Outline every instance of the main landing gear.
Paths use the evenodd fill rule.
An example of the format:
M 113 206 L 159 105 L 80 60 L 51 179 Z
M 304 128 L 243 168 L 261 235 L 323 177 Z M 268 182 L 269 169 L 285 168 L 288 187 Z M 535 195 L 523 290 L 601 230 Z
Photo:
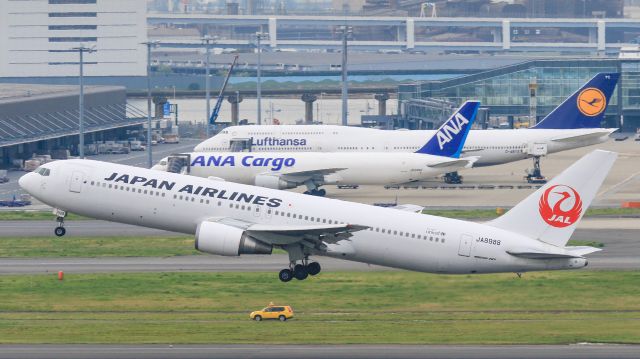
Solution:
M 310 179 L 311 180 L 307 180 L 304 184 L 307 188 L 307 191 L 304 192 L 304 194 L 316 196 L 320 196 L 322 197 L 326 195 L 326 190 L 324 189 L 319 189 L 320 184 L 316 183 L 314 180 Z
M 526 174 L 525 179 L 528 183 L 537 184 L 544 184 L 547 182 L 546 177 L 541 174 L 540 161 L 540 156 L 534 156 L 533 159 L 533 170 L 527 172 L 527 176 Z
M 320 273 L 321 267 L 319 263 L 315 262 L 308 263 L 307 258 L 298 264 L 291 263 L 289 268 L 284 269 L 279 272 L 279 279 L 283 282 L 288 282 L 295 278 L 298 280 L 302 280 L 307 279 L 309 275 L 314 276 Z
M 303 193 L 305 194 L 315 196 L 319 196 L 324 197 L 326 194 L 326 190 L 324 189 L 315 189 L 311 190 L 308 190 Z
M 445 174 L 444 178 L 444 182 L 448 184 L 462 184 L 463 177 L 459 175 L 457 171 L 455 172 L 450 172 Z
M 65 235 L 66 234 L 66 230 L 64 227 L 64 219 L 66 216 L 66 212 L 61 210 L 56 209 L 54 212 L 57 216 L 56 220 L 58 224 L 56 228 L 54 229 L 54 233 L 57 237 L 61 237 Z

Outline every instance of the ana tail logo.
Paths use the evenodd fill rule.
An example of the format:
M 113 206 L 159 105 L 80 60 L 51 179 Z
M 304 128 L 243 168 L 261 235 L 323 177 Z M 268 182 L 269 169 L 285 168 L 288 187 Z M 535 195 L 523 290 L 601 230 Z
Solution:
M 579 194 L 572 187 L 564 185 L 555 185 L 548 188 L 541 197 L 539 203 L 539 212 L 544 221 L 550 225 L 557 228 L 561 228 L 569 226 L 575 223 L 579 218 L 582 211 L 582 202 Z
M 454 136 L 460 133 L 462 129 L 465 125 L 469 123 L 469 120 L 459 113 L 456 113 L 453 118 L 450 119 L 449 122 L 442 126 L 442 128 L 438 131 L 436 135 L 438 143 L 440 150 L 443 150 L 444 145 L 452 141 Z
M 602 91 L 596 88 L 590 87 L 580 92 L 577 98 L 577 106 L 580 112 L 585 115 L 592 117 L 598 115 L 603 112 L 606 106 L 606 98 Z

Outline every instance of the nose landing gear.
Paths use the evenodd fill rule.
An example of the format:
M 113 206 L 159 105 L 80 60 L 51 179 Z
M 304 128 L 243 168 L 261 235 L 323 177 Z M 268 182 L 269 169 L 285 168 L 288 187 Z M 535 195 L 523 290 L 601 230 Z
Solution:
M 66 216 L 66 212 L 61 210 L 56 209 L 54 212 L 57 216 L 56 220 L 58 225 L 57 226 L 54 230 L 54 234 L 58 237 L 62 237 L 66 234 L 66 230 L 64 227 L 64 219 Z

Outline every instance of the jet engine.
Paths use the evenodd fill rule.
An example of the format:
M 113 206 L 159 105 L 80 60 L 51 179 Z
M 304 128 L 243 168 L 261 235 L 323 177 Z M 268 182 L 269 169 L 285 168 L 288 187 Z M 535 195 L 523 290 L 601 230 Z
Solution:
M 198 227 L 196 233 L 195 248 L 199 251 L 212 254 L 227 256 L 237 256 L 241 254 L 272 254 L 272 245 L 257 240 L 248 235 L 244 230 L 231 226 L 215 222 L 203 221 Z
M 298 185 L 297 183 L 289 181 L 283 179 L 277 175 L 263 174 L 265 175 L 256 175 L 254 183 L 257 186 L 274 189 L 289 189 L 297 187 Z

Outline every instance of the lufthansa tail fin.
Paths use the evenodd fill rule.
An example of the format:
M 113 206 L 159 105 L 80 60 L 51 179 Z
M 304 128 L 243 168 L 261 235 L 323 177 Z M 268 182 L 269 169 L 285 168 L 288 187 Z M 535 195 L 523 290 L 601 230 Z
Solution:
M 456 158 L 459 158 L 469 131 L 476 117 L 480 102 L 476 101 L 466 101 L 435 133 L 423 147 L 419 149 L 416 153 L 426 154 Z
M 565 129 L 588 128 L 596 128 L 601 127 L 601 122 L 603 118 L 607 107 L 620 75 L 619 73 L 599 73 L 557 107 L 543 119 L 531 128 L 538 129 Z
M 600 150 L 595 150 L 580 159 L 545 185 L 525 199 L 499 218 L 487 223 L 488 225 L 516 233 L 560 247 L 565 245 L 573 233 L 579 221 L 586 211 L 615 161 L 618 153 Z

